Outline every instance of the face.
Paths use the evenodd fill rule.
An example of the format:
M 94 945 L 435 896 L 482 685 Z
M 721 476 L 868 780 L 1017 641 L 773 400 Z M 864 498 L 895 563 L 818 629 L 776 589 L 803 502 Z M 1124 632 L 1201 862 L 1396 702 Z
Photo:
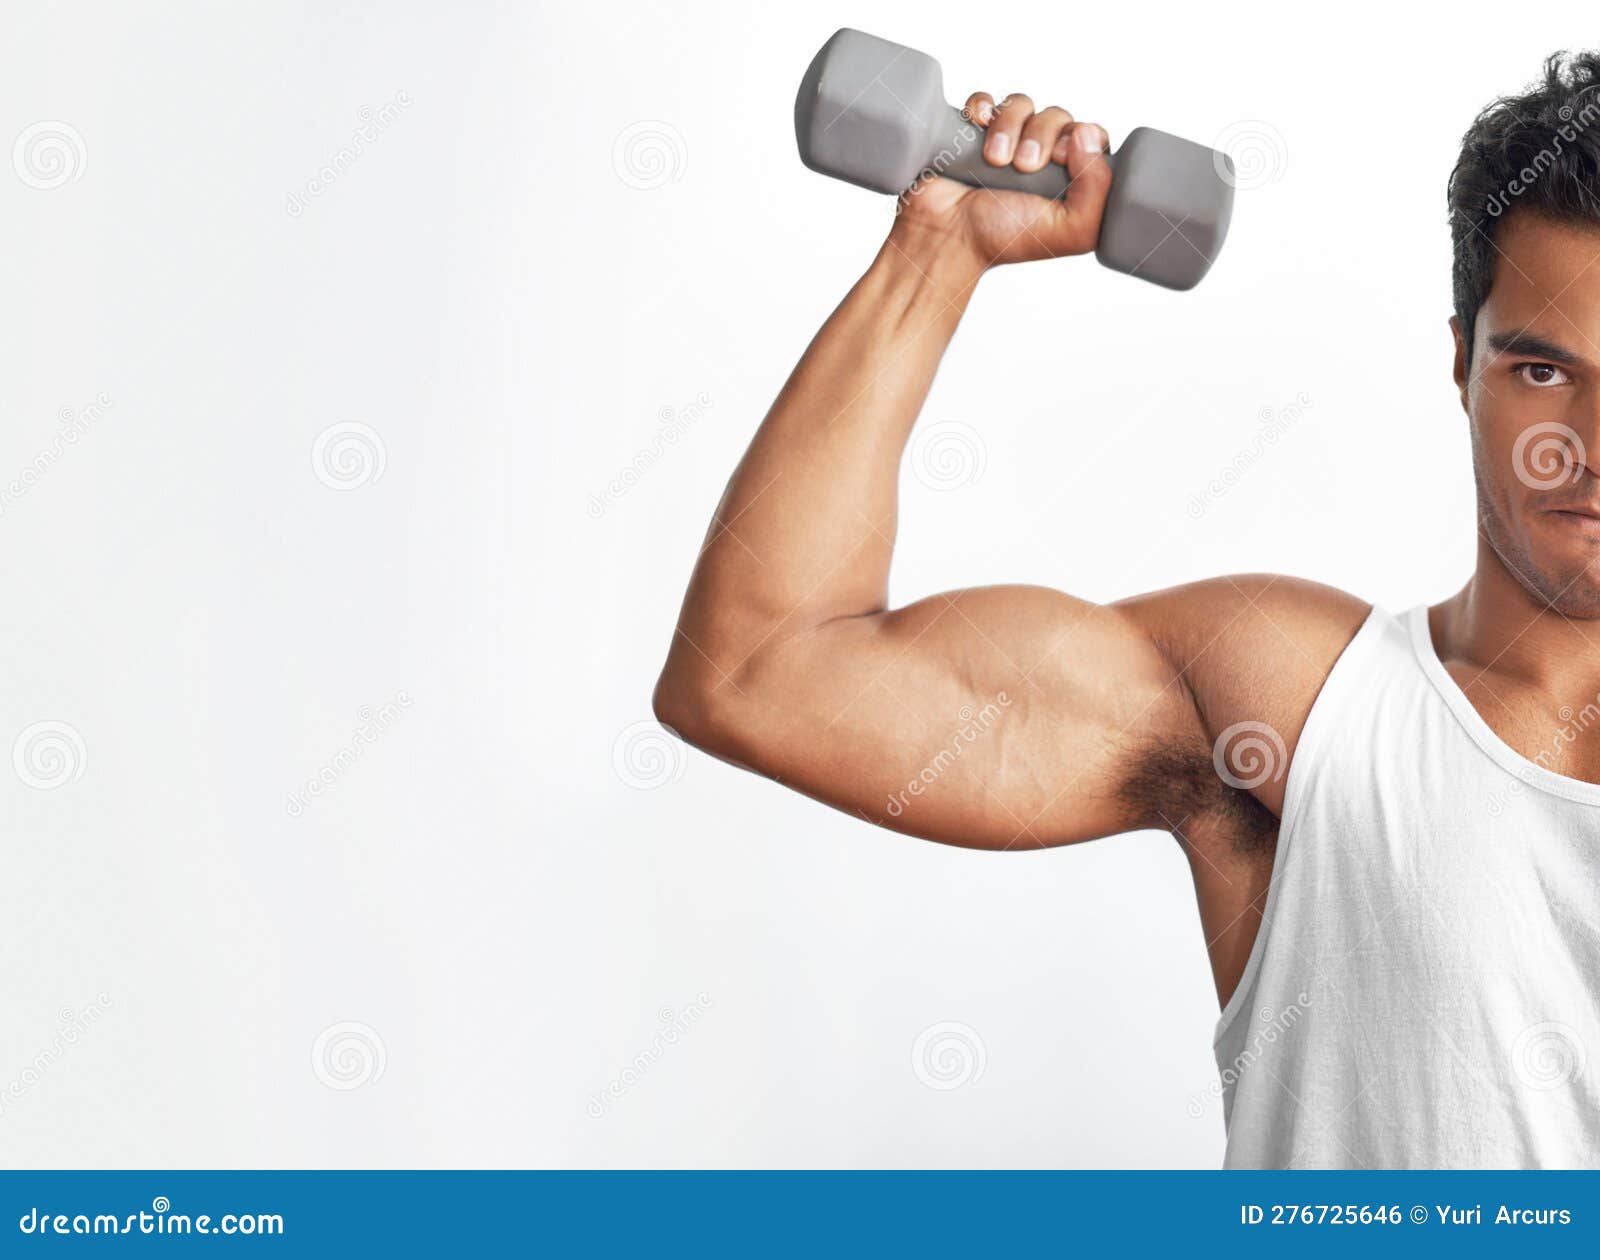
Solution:
M 1455 376 L 1470 423 L 1482 535 L 1501 565 L 1540 602 L 1571 618 L 1600 618 L 1600 228 L 1551 223 L 1531 213 L 1514 211 L 1500 226 L 1492 288 L 1476 319 L 1470 371 L 1457 319 L 1450 320 L 1456 336 Z

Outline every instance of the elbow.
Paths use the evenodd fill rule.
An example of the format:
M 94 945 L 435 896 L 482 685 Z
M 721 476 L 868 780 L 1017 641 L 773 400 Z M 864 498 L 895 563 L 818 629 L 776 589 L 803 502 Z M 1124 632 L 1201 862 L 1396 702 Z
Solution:
M 777 721 L 779 714 L 792 708 L 798 686 L 792 669 L 772 644 L 759 645 L 739 658 L 722 635 L 700 634 L 704 649 L 680 633 L 670 649 L 651 697 L 655 719 L 686 743 L 735 766 L 770 775 L 782 761 L 784 723 Z
M 726 685 L 719 687 L 709 671 L 685 668 L 670 659 L 657 681 L 652 698 L 652 707 L 656 720 L 686 743 L 715 755 L 727 756 L 738 741 L 737 718 L 731 699 L 735 693 Z
M 662 672 L 656 683 L 652 696 L 652 710 L 657 721 L 687 742 L 695 743 L 686 733 L 687 718 L 694 711 L 693 692 L 688 681 L 675 673 L 670 664 Z

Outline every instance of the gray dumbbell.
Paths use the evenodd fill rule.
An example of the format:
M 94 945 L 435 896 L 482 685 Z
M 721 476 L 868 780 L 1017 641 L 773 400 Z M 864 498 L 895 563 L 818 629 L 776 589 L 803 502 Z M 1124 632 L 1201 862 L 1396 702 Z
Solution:
M 882 193 L 899 194 L 930 171 L 978 187 L 1024 191 L 1054 198 L 1064 195 L 1069 181 L 1065 168 L 1051 163 L 1033 174 L 986 164 L 981 154 L 983 132 L 945 101 L 939 62 L 927 55 L 849 28 L 839 30 L 814 57 L 802 81 L 794 110 L 800 158 L 811 169 Z M 1095 252 L 1102 265 L 1172 289 L 1189 290 L 1204 277 L 1224 242 L 1233 203 L 1233 166 L 1226 154 L 1158 130 L 1139 126 L 1108 159 L 1114 175 Z

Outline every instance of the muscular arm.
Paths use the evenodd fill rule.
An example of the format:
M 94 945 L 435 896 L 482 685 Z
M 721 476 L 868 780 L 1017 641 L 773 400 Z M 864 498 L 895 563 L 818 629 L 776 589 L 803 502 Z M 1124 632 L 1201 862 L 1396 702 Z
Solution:
M 1291 749 L 1307 708 L 1366 607 L 1345 595 L 1283 578 L 1223 579 L 1101 607 L 1039 587 L 991 587 L 940 594 L 892 611 L 886 605 L 901 454 L 941 358 L 983 273 L 991 264 L 1085 252 L 1094 243 L 1109 177 L 1102 160 L 1081 142 L 1088 129 L 1060 124 L 1042 151 L 1064 157 L 1075 179 L 1066 202 L 966 190 L 936 179 L 911 198 L 872 265 L 812 342 L 754 438 L 719 504 L 692 578 L 655 701 L 658 716 L 693 743 L 871 821 L 932 840 L 992 849 L 1039 848 L 1144 828 L 1169 829 L 1186 840 L 1213 942 L 1261 885 L 1256 859 L 1232 851 L 1240 836 L 1272 828 L 1288 759 L 1248 797 L 1219 780 L 1212 765 L 1213 739 L 1229 725 L 1246 719 L 1271 726 Z
M 732 478 L 693 576 L 657 701 L 664 720 L 694 741 L 848 810 L 928 838 L 998 848 L 1079 839 L 1137 826 L 1112 789 L 1116 749 L 1181 725 L 1184 693 L 1151 646 L 1122 625 L 1123 616 L 1038 588 L 988 588 L 935 596 L 894 611 L 885 608 L 901 453 L 939 362 L 980 273 L 971 258 L 939 241 L 898 231 L 809 347 Z M 1116 676 L 1119 686 L 1098 692 L 1098 676 Z

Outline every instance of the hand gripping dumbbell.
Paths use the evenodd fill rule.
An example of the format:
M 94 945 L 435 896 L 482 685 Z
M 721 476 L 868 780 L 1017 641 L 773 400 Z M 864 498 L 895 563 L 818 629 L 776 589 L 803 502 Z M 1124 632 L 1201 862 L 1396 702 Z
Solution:
M 987 164 L 982 157 L 983 132 L 945 101 L 939 62 L 927 55 L 846 27 L 834 34 L 814 57 L 802 81 L 794 110 L 800 158 L 811 169 L 882 193 L 899 194 L 925 174 L 935 173 L 975 187 L 1024 191 L 1057 199 L 1070 183 L 1065 168 L 1051 163 L 1033 174 Z M 1095 252 L 1102 265 L 1172 289 L 1189 290 L 1205 276 L 1223 243 L 1231 216 L 1234 172 L 1228 155 L 1153 128 L 1137 127 L 1108 158 L 1113 176 Z

